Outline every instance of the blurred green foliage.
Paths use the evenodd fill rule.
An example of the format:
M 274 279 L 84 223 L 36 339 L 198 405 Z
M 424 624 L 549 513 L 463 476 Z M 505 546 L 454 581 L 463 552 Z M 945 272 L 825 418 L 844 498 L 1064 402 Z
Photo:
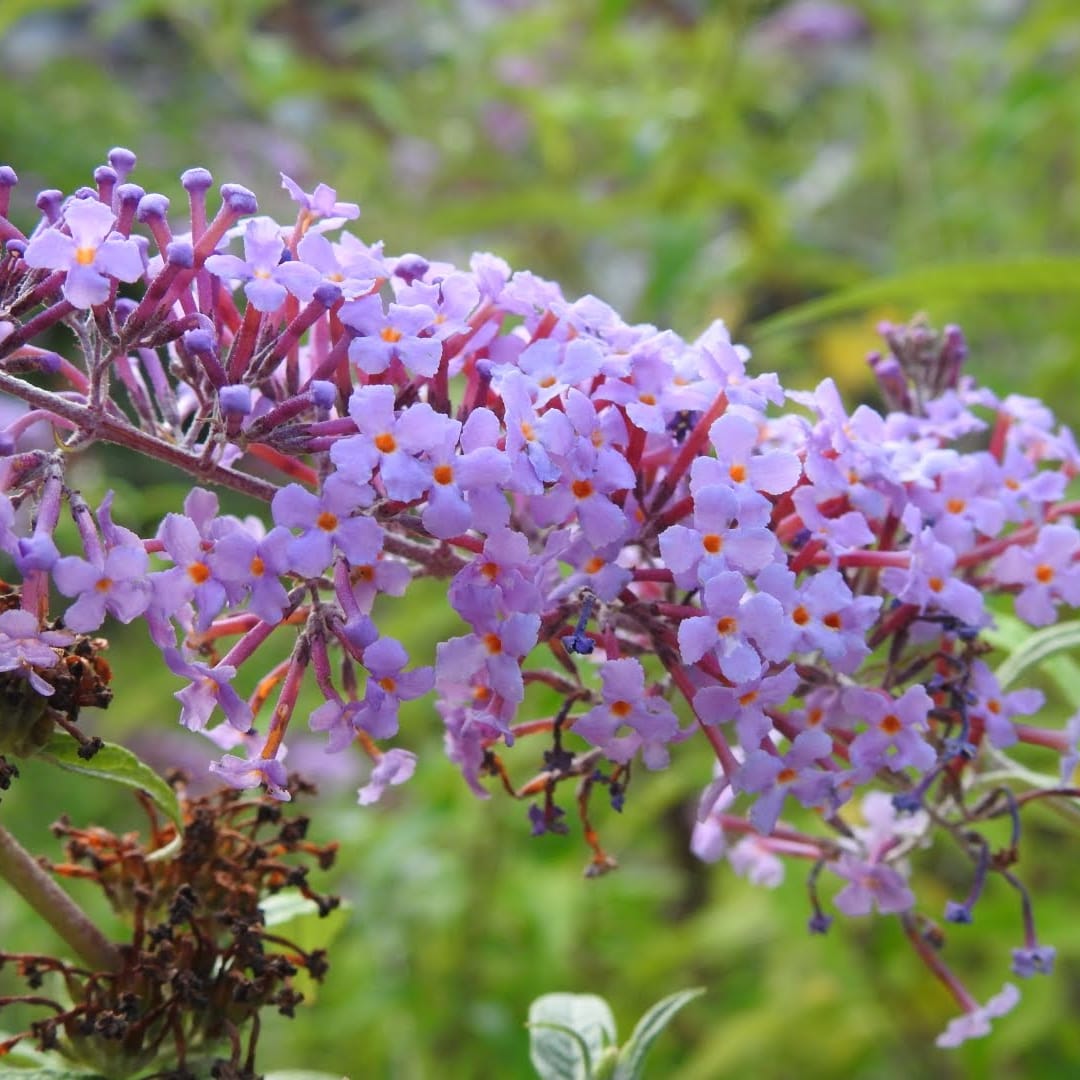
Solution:
M 755 0 L 534 0 L 233 0 L 5 0 L 0 7 L 0 148 L 23 179 L 14 202 L 26 222 L 38 187 L 75 188 L 114 144 L 139 152 L 138 182 L 184 203 L 176 175 L 195 163 L 258 191 L 265 211 L 290 216 L 278 169 L 310 188 L 321 179 L 363 205 L 362 235 L 399 250 L 463 260 L 475 248 L 611 301 L 627 315 L 693 333 L 718 314 L 754 346 L 758 363 L 803 386 L 831 373 L 854 395 L 869 393 L 862 364 L 875 320 L 925 310 L 933 322 L 959 321 L 972 341 L 972 371 L 998 388 L 1047 397 L 1068 421 L 1080 422 L 1075 384 L 1080 348 L 1080 140 L 1080 17 L 1072 0 L 863 1 L 846 5 L 864 21 L 860 34 L 834 43 L 786 40 L 776 29 L 780 4 Z M 581 881 L 586 852 L 578 837 L 529 839 L 524 805 L 474 800 L 441 754 L 438 718 L 427 702 L 405 713 L 405 743 L 422 754 L 417 777 L 375 808 L 357 809 L 349 794 L 362 777 L 322 782 L 326 793 L 312 810 L 316 838 L 343 841 L 333 885 L 356 905 L 315 1008 L 266 1026 L 263 1067 L 319 1067 L 358 1077 L 527 1077 L 528 1002 L 551 989 L 602 993 L 624 1027 L 661 995 L 694 984 L 709 988 L 656 1047 L 652 1076 L 697 1080 L 739 1075 L 874 1078 L 1069 1075 L 1080 1056 L 1075 1014 L 1080 946 L 1071 899 L 1080 886 L 1067 823 L 1038 808 L 1028 813 L 1021 873 L 1037 893 L 1040 932 L 1060 949 L 1058 974 L 1024 985 L 1024 1003 L 987 1039 L 946 1055 L 931 1045 L 954 1006 L 915 960 L 893 921 L 846 920 L 823 939 L 806 935 L 807 902 L 799 866 L 771 893 L 687 856 L 688 829 L 710 763 L 689 746 L 667 774 L 636 777 L 623 815 L 595 807 L 602 838 L 623 867 L 602 880 Z M 209 748 L 174 731 L 173 685 L 138 634 L 113 637 L 117 700 L 99 727 L 164 763 Z M 0 813 L 25 842 L 58 854 L 46 827 L 55 806 L 83 821 L 137 829 L 138 813 L 112 791 L 30 762 Z M 976 928 L 949 933 L 949 956 L 983 1001 L 1006 979 L 1008 949 L 1020 944 L 1018 901 L 999 888 L 979 904 Z M 124 474 L 111 456 L 86 460 L 86 494 L 117 487 L 119 506 L 152 524 L 181 501 L 183 481 L 164 473 Z M 428 659 L 439 634 L 455 632 L 435 586 L 415 601 L 387 605 L 385 631 Z M 969 866 L 955 851 L 933 849 L 918 860 L 942 884 L 922 895 L 931 913 L 967 891 Z M 29 949 L 55 944 L 17 903 L 0 903 L 0 941 Z M 540 765 L 526 748 L 510 761 L 518 780 Z

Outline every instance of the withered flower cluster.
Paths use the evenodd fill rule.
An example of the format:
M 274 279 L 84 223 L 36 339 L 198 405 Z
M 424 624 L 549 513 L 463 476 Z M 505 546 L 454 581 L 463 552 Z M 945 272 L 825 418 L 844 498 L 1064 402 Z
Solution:
M 23 1040 L 34 1039 L 41 1050 L 57 1050 L 112 1077 L 135 1076 L 152 1064 L 168 1063 L 151 1075 L 162 1080 L 192 1080 L 209 1075 L 220 1080 L 254 1080 L 260 1011 L 270 1006 L 290 1018 L 303 996 L 294 983 L 300 971 L 320 981 L 328 969 L 324 950 L 307 951 L 267 929 L 259 900 L 288 887 L 297 890 L 325 915 L 338 906 L 339 898 L 317 894 L 307 883 L 310 862 L 328 869 L 335 859 L 336 845 L 321 846 L 307 840 L 308 818 L 286 814 L 282 803 L 230 789 L 188 800 L 177 776 L 185 822 L 184 833 L 158 819 L 151 801 L 143 799 L 153 825 L 145 842 L 135 833 L 119 835 L 99 827 L 77 828 L 63 818 L 52 827 L 65 840 L 66 861 L 48 867 L 59 876 L 93 881 L 132 927 L 130 942 L 119 947 L 116 970 L 91 970 L 55 957 L 0 951 L 0 965 L 12 965 L 26 983 L 28 993 L 0 999 L 0 1008 L 19 1002 L 49 1010 L 49 1014 L 0 1045 L 0 1058 Z M 289 782 L 293 792 L 312 790 L 294 776 Z

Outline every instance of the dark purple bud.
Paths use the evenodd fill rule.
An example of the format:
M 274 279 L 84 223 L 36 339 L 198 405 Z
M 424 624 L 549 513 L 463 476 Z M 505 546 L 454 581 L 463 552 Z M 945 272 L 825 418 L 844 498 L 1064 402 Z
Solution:
M 808 933 L 822 935 L 828 932 L 833 920 L 832 918 L 821 911 L 816 911 L 808 921 Z
M 219 403 L 223 414 L 227 415 L 242 416 L 250 415 L 252 408 L 251 389 L 247 386 L 234 384 L 222 387 L 219 393 Z
M 171 266 L 175 266 L 185 269 L 193 267 L 195 259 L 193 245 L 187 241 L 171 241 L 166 248 L 166 262 Z
M 97 189 L 87 186 L 81 186 L 72 194 L 74 199 L 86 201 L 99 201 L 99 195 Z
M 1051 974 L 1056 958 L 1056 948 L 1052 946 L 1037 946 L 1030 948 L 1016 949 L 1012 950 L 1012 972 L 1019 977 L 1027 978 L 1037 974 Z
M 12 455 L 15 450 L 16 442 L 14 437 L 6 431 L 0 431 L 0 456 L 6 457 Z
M 118 297 L 114 306 L 114 310 L 118 323 L 122 325 L 138 305 L 134 299 L 126 297 Z
M 334 405 L 337 395 L 337 389 L 333 382 L 325 380 L 313 380 L 309 388 L 312 402 L 315 406 L 321 409 L 329 409 Z
M 64 197 L 62 192 L 56 189 L 46 189 L 38 193 L 35 202 L 36 207 L 43 213 L 50 224 L 54 224 L 59 220 Z
M 899 793 L 892 796 L 892 804 L 897 813 L 904 814 L 913 814 L 921 808 L 922 802 L 921 792 L 917 789 L 912 791 Z
M 258 209 L 257 199 L 253 192 L 243 186 L 235 184 L 223 184 L 219 190 L 224 204 L 230 213 L 240 216 L 255 214 Z
M 398 257 L 393 273 L 408 284 L 424 276 L 430 266 L 429 262 L 422 256 L 414 253 L 408 253 Z
M 140 222 L 145 222 L 153 218 L 164 219 L 167 214 L 170 205 L 170 201 L 165 195 L 156 193 L 148 193 L 141 198 L 138 204 L 136 216 Z
M 970 906 L 966 903 L 959 903 L 951 900 L 947 901 L 944 915 L 945 921 L 956 924 L 970 924 L 974 921 Z
M 114 147 L 107 155 L 108 162 L 116 171 L 121 180 L 126 179 L 127 175 L 134 169 L 137 158 L 133 152 L 123 147 Z
M 181 176 L 181 183 L 184 189 L 190 194 L 203 193 L 211 187 L 213 182 L 211 173 L 207 169 L 200 167 L 194 167 L 184 171 Z
M 14 257 L 22 258 L 25 253 L 27 242 L 23 240 L 13 239 L 7 242 L 5 246 L 6 253 Z
M 342 295 L 340 286 L 332 282 L 324 282 L 315 288 L 313 295 L 313 299 L 322 306 L 328 308 L 332 307 L 340 300 Z

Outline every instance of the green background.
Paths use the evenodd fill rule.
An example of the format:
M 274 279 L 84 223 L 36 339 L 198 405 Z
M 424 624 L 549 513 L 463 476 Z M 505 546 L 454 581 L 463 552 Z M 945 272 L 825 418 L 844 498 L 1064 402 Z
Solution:
M 1046 397 L 1067 421 L 1080 422 L 1077 388 L 1080 201 L 1080 16 L 1071 0 L 850 3 L 864 26 L 850 41 L 785 41 L 776 26 L 781 4 L 705 0 L 361 3 L 185 0 L 78 3 L 2 0 L 0 21 L 0 155 L 20 173 L 14 218 L 29 225 L 38 187 L 77 188 L 115 144 L 140 154 L 134 180 L 184 205 L 177 174 L 193 164 L 255 189 L 266 213 L 293 215 L 277 172 L 282 169 L 308 189 L 323 180 L 364 208 L 357 230 L 366 240 L 462 262 L 479 249 L 561 282 L 568 296 L 592 291 L 627 315 L 693 335 L 717 315 L 754 348 L 755 364 L 802 388 L 832 374 L 852 399 L 874 400 L 864 361 L 877 321 L 925 312 L 934 323 L 960 322 L 971 341 L 970 371 L 996 388 Z M 596 802 L 595 819 L 620 871 L 586 882 L 580 836 L 530 838 L 524 803 L 474 800 L 442 755 L 440 723 L 428 700 L 405 712 L 402 743 L 422 755 L 416 778 L 372 809 L 353 805 L 360 763 L 322 759 L 317 746 L 307 759 L 332 770 L 312 811 L 317 838 L 342 841 L 340 864 L 324 881 L 354 904 L 316 1008 L 265 1024 L 262 1068 L 319 1067 L 356 1077 L 530 1077 L 524 1016 L 531 998 L 551 990 L 596 991 L 611 1000 L 623 1036 L 653 1000 L 690 985 L 707 987 L 658 1042 L 650 1075 L 696 1080 L 748 1074 L 764 1077 L 1070 1076 L 1080 1064 L 1076 843 L 1065 821 L 1044 810 L 1027 812 L 1019 872 L 1036 892 L 1040 933 L 1060 949 L 1057 974 L 1023 984 L 1024 1002 L 986 1039 L 946 1054 L 932 1046 L 955 1007 L 908 949 L 894 920 L 840 920 L 826 938 L 808 937 L 804 867 L 791 866 L 784 886 L 768 892 L 686 855 L 696 797 L 710 770 L 698 743 L 684 744 L 666 774 L 637 776 L 622 816 Z M 214 750 L 176 730 L 174 688 L 138 633 L 112 636 L 116 701 L 96 730 L 134 743 L 156 763 L 203 760 Z M 138 810 L 113 791 L 31 764 L 0 806 L 0 820 L 42 851 L 59 854 L 46 826 L 62 808 L 76 820 L 137 829 Z M 950 932 L 947 955 L 981 1001 L 999 990 L 1021 936 L 1017 898 L 994 882 L 971 927 Z M 148 530 L 180 501 L 183 481 L 106 456 L 85 459 L 79 479 L 88 497 L 116 487 L 119 519 Z M 384 605 L 382 626 L 423 661 L 458 624 L 434 588 Z M 970 866 L 954 851 L 938 845 L 916 855 L 917 893 L 930 915 L 967 893 Z M 3 948 L 54 947 L 20 903 L 0 902 Z M 508 756 L 518 781 L 537 768 L 536 747 Z

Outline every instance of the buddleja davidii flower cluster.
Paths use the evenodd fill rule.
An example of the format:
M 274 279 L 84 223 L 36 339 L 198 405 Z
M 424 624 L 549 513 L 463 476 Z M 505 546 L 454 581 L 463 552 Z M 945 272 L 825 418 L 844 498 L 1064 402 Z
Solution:
M 834 900 L 841 912 L 899 912 L 923 943 L 901 857 L 917 843 L 907 833 L 929 800 L 982 877 L 991 869 L 1023 888 L 971 824 L 1020 805 L 999 794 L 973 808 L 967 795 L 982 746 L 1004 748 L 1019 738 L 1071 752 L 1070 736 L 1017 722 L 1040 707 L 1032 692 L 1004 693 L 982 656 L 990 593 L 1013 596 L 1018 617 L 1041 626 L 1080 598 L 1079 541 L 1064 487 L 1078 465 L 1075 444 L 1037 401 L 996 397 L 962 377 L 963 338 L 918 326 L 887 328 L 888 352 L 872 360 L 892 411 L 846 410 L 830 381 L 809 394 L 785 393 L 774 375 L 752 375 L 720 323 L 692 342 L 650 326 L 631 326 L 595 297 L 569 302 L 555 285 L 481 254 L 465 270 L 413 254 L 391 257 L 340 229 L 359 212 L 323 185 L 310 194 L 284 179 L 300 210 L 290 226 L 259 215 L 252 193 L 227 184 L 211 217 L 207 171 L 188 170 L 183 224 L 166 199 L 126 181 L 134 158 L 115 150 L 86 190 L 38 195 L 42 218 L 27 236 L 6 221 L 13 172 L 2 172 L 5 258 L 0 270 L 1 386 L 33 407 L 8 428 L 3 547 L 23 575 L 22 608 L 43 627 L 49 582 L 72 601 L 64 616 L 69 629 L 90 633 L 106 618 L 144 618 L 171 671 L 183 679 L 181 721 L 230 751 L 211 767 L 235 787 L 261 784 L 283 799 L 285 739 L 302 685 L 313 680 L 325 701 L 309 717 L 332 751 L 359 743 L 375 763 L 362 803 L 413 773 L 412 753 L 378 746 L 397 734 L 399 703 L 435 690 L 449 753 L 478 794 L 492 775 L 516 796 L 542 799 L 529 809 L 534 832 L 565 830 L 556 792 L 573 782 L 597 873 L 611 865 L 585 815 L 589 792 L 600 785 L 621 808 L 635 759 L 660 769 L 673 745 L 701 731 L 716 756 L 718 776 L 704 799 L 697 848 L 716 856 L 732 830 L 749 835 L 729 852 L 738 867 L 767 878 L 776 853 L 813 858 L 848 882 Z M 171 463 L 212 484 L 262 498 L 269 513 L 257 522 L 221 513 L 215 496 L 200 487 L 146 539 L 113 522 L 108 499 L 94 516 L 64 484 L 65 455 L 20 449 L 20 432 L 37 416 L 51 417 L 70 450 L 102 438 Z M 411 667 L 403 645 L 380 635 L 370 613 L 378 595 L 402 595 L 417 576 L 442 577 L 466 632 L 438 644 L 434 668 Z M 863 839 L 840 813 L 853 796 L 880 783 L 899 791 L 883 838 Z M 244 698 L 233 683 L 271 633 L 293 635 L 293 652 Z M 526 736 L 549 740 L 540 774 L 515 788 L 496 749 Z M 821 813 L 831 832 L 816 839 L 779 823 L 788 800 Z M 77 365 L 34 343 L 60 322 L 74 331 L 85 363 Z M 66 498 L 83 550 L 62 555 L 51 538 Z M 49 663 L 23 646 L 13 664 L 49 688 Z M 526 690 L 563 703 L 546 719 L 525 716 Z M 259 728 L 256 713 L 276 693 L 270 722 Z M 734 799 L 749 806 L 748 822 L 727 812 Z

